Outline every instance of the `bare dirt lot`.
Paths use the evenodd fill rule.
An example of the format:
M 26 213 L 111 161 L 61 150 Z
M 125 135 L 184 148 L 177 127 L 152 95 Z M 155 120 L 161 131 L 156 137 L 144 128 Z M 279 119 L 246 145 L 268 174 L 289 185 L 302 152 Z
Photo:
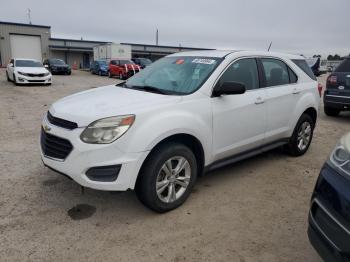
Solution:
M 114 83 L 119 80 L 96 76 L 84 72 L 73 72 L 72 76 L 54 76 L 54 84 L 50 86 L 16 86 L 6 81 L 4 70 L 0 70 L 0 255 L 0 261 L 240 261 L 305 261 L 312 262 L 321 260 L 308 242 L 306 230 L 309 201 L 320 168 L 341 135 L 350 130 L 350 113 L 343 113 L 337 118 L 326 117 L 321 109 L 313 142 L 307 154 L 299 158 L 289 157 L 279 149 L 210 173 L 198 180 L 193 193 L 183 206 L 171 212 L 160 215 L 152 212 L 139 203 L 134 192 L 104 192 L 87 189 L 82 195 L 79 185 L 49 170 L 42 165 L 39 153 L 39 137 L 41 118 L 52 102 L 64 96 L 86 89 Z M 80 204 L 89 205 L 80 207 L 79 211 L 72 208 Z M 78 221 L 79 216 L 87 217 Z M 319 80 L 324 83 L 325 77 Z

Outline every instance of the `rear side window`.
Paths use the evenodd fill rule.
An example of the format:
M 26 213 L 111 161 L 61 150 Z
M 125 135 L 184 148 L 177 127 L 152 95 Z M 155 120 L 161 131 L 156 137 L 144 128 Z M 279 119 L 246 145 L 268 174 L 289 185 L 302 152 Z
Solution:
M 257 65 L 256 60 L 253 58 L 248 58 L 244 59 L 241 59 L 229 66 L 220 79 L 218 83 L 220 85 L 224 82 L 238 82 L 244 84 L 247 90 L 258 89 L 259 87 L 259 81 Z
M 290 83 L 288 69 L 289 69 L 287 65 L 283 62 L 279 60 L 271 58 L 262 58 L 261 60 L 263 65 L 266 82 L 266 86 L 268 87 L 281 85 L 285 85 Z
M 312 79 L 316 81 L 317 80 L 316 77 L 309 66 L 308 65 L 304 59 L 293 59 L 292 61 L 301 69 Z
M 340 65 L 333 71 L 336 72 L 350 72 L 350 58 L 345 59 L 342 63 L 341 61 Z

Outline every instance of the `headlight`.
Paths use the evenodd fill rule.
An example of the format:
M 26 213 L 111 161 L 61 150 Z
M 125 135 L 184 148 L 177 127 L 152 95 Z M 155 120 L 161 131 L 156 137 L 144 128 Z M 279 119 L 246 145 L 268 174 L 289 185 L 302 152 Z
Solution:
M 330 159 L 330 161 L 333 166 L 349 175 L 350 175 L 350 133 L 341 138 L 340 142 L 337 145 L 331 154 Z
M 25 76 L 27 76 L 27 74 L 23 72 L 17 71 L 18 74 Z
M 82 133 L 80 137 L 82 141 L 86 143 L 97 144 L 106 144 L 110 143 L 114 141 L 123 135 L 131 126 L 134 122 L 135 118 L 135 115 L 125 115 L 123 116 L 110 117 L 98 120 L 90 124 Z

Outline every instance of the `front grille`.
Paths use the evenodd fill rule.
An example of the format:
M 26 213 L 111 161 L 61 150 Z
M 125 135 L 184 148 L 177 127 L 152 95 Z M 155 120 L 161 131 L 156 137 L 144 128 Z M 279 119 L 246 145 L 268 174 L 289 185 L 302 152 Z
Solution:
M 48 121 L 52 124 L 56 126 L 58 126 L 67 129 L 72 130 L 78 127 L 77 123 L 66 120 L 52 116 L 50 112 L 48 110 L 47 117 Z
M 73 148 L 72 144 L 67 140 L 53 135 L 45 132 L 42 127 L 41 132 L 41 147 L 44 155 L 48 157 L 51 157 L 57 159 L 64 160 L 69 155 Z
M 27 80 L 28 82 L 33 83 L 42 83 L 46 81 L 44 80 Z
M 39 74 L 27 73 L 26 75 L 30 77 L 43 77 L 46 75 L 42 73 L 43 74 Z

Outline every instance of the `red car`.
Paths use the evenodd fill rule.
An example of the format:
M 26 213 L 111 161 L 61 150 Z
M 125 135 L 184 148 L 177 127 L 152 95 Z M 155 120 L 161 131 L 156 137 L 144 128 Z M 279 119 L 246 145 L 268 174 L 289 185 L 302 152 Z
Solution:
M 126 79 L 132 76 L 141 70 L 141 67 L 130 60 L 120 60 L 112 59 L 109 64 L 108 76 L 110 77 L 117 76 L 121 79 Z

